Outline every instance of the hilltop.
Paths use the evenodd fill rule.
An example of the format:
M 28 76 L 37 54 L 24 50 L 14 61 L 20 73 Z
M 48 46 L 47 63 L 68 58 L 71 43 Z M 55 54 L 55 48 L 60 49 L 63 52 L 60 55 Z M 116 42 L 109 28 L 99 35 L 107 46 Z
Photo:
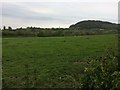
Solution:
M 81 21 L 77 23 L 70 26 L 69 28 L 75 29 L 79 29 L 77 30 L 82 29 L 117 29 L 117 24 L 109 22 L 104 21 L 92 20 L 88 20 L 84 21 Z

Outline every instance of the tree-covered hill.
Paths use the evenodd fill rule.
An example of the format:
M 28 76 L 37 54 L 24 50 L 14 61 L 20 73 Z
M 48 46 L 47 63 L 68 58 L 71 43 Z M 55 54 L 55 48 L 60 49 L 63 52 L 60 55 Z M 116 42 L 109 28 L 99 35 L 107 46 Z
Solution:
M 117 24 L 109 22 L 104 21 L 90 20 L 85 20 L 87 21 L 82 21 L 77 23 L 70 26 L 70 28 L 75 29 L 117 29 Z
M 7 29 L 6 26 L 3 27 L 2 32 L 2 36 L 5 37 L 19 37 L 17 36 L 24 37 L 49 37 L 53 36 L 51 37 L 56 36 L 73 36 L 88 35 L 93 35 L 108 34 L 117 34 L 118 32 L 118 28 L 117 24 L 108 22 L 100 21 L 90 20 L 86 20 L 88 21 L 82 21 L 70 26 L 69 28 L 48 28 L 32 27 L 34 26 L 23 28 L 24 27 L 13 29 L 11 29 L 13 28 L 9 26 Z

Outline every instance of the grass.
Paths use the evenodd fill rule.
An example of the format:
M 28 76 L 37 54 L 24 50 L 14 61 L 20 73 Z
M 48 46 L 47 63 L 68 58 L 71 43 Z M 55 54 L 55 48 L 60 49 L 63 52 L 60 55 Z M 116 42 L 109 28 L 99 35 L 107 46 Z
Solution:
M 75 36 L 67 37 L 41 37 L 17 38 L 3 38 L 2 44 L 3 52 L 2 50 L 3 56 L 2 54 L 3 62 L 2 60 L 3 68 L 3 87 L 18 88 L 23 88 L 27 87 L 31 88 L 40 87 L 66 87 L 78 87 L 79 85 L 78 83 L 83 74 L 87 61 L 87 58 L 92 57 L 97 57 L 101 55 L 108 48 L 117 48 L 118 43 L 117 36 L 118 35 L 97 35 L 91 36 L 93 35 L 89 36 L 81 36 L 73 37 Z

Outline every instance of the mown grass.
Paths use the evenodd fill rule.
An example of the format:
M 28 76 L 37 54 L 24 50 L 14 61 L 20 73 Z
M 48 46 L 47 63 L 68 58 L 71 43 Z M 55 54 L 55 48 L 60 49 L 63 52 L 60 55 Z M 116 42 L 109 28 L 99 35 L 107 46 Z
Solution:
M 79 87 L 80 78 L 83 76 L 84 68 L 86 67 L 88 60 L 87 58 L 92 57 L 97 57 L 101 55 L 108 48 L 114 48 L 114 49 L 118 47 L 117 45 L 118 45 L 117 35 L 96 35 L 92 36 L 79 36 L 73 37 L 75 36 L 67 37 L 44 37 L 18 38 L 3 38 L 3 43 L 2 41 L 3 47 L 2 55 L 3 73 L 3 87 L 14 88 L 22 88 L 29 87 L 29 88 L 58 87 L 66 88 L 69 87 Z

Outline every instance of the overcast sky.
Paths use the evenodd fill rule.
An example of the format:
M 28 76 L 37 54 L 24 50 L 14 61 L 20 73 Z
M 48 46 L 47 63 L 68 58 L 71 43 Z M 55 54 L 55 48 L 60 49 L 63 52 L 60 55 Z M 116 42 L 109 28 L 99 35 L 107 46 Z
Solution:
M 30 1 L 26 0 L 19 2 L 14 2 L 17 0 L 9 0 L 9 3 L 8 0 L 4 0 L 4 2 L 0 3 L 0 8 L 2 8 L 2 13 L 1 15 L 0 13 L 0 17 L 2 17 L 2 24 L 0 27 L 6 26 L 10 26 L 14 28 L 21 27 L 35 26 L 36 27 L 48 27 L 46 28 L 55 27 L 68 27 L 72 24 L 76 23 L 83 20 L 98 20 L 109 21 L 115 23 L 119 22 L 118 21 L 118 0 L 55 0 L 44 0 L 40 0 L 37 2 L 38 0 L 28 0 Z M 11 1 L 13 2 L 10 2 Z M 2 7 L 1 6 L 2 4 Z

